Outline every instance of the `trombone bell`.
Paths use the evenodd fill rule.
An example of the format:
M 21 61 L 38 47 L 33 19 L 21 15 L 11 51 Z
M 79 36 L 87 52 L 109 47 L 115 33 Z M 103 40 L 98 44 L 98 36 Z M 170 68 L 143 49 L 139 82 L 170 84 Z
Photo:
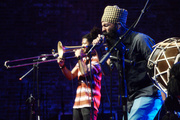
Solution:
M 59 58 L 63 58 L 63 54 L 66 53 L 71 52 L 75 52 L 76 48 L 77 49 L 83 48 L 83 46 L 64 46 L 64 48 L 61 42 L 62 41 L 59 41 L 57 46 Z

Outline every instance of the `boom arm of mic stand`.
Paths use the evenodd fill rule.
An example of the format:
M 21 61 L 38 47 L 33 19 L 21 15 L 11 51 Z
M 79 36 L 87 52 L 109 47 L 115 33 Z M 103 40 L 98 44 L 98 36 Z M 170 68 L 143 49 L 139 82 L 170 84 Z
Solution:
M 133 28 L 135 28 L 138 23 L 140 19 L 144 13 L 149 7 L 148 8 L 146 7 L 149 1 L 150 0 L 147 0 L 145 5 L 143 9 L 141 10 L 141 14 L 140 15 L 136 21 L 133 25 Z M 147 9 L 146 10 L 146 8 L 147 8 Z
M 30 70 L 21 77 L 18 79 L 21 80 L 33 70 L 34 70 L 34 68 L 33 66 Z
M 86 55 L 89 56 L 89 55 L 96 46 L 97 45 L 93 45 L 90 49 Z

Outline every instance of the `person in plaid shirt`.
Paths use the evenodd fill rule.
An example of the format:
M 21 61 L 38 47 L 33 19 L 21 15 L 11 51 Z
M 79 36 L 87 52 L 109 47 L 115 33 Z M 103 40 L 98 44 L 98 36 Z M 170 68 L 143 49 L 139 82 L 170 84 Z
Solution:
M 73 111 L 73 120 L 88 120 L 92 119 L 91 108 L 91 88 L 90 81 L 91 83 L 90 71 L 90 67 L 91 69 L 91 74 L 93 79 L 92 82 L 92 86 L 94 107 L 93 111 L 94 116 L 94 120 L 97 120 L 97 116 L 99 105 L 100 107 L 101 91 L 100 93 L 101 87 L 101 83 L 102 75 L 101 68 L 100 66 L 98 57 L 95 50 L 92 51 L 92 55 L 91 60 L 89 60 L 89 56 L 86 56 L 86 54 L 89 50 L 89 48 L 85 46 L 87 46 L 91 44 L 92 40 L 96 38 L 98 34 L 100 34 L 101 30 L 95 27 L 91 30 L 91 32 L 87 34 L 82 37 L 82 46 L 84 46 L 82 49 L 79 49 L 75 51 L 75 56 L 77 57 L 78 61 L 74 68 L 71 70 L 68 69 L 65 65 L 65 60 L 61 58 L 58 58 L 57 61 L 62 71 L 62 72 L 68 80 L 71 80 L 77 77 L 78 79 L 78 85 L 76 93 L 76 97 L 74 102 Z M 90 61 L 91 63 L 91 68 L 90 65 Z

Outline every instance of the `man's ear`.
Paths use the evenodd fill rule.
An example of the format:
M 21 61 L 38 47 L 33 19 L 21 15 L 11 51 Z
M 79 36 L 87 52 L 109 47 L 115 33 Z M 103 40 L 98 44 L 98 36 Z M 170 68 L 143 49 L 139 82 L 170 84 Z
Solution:
M 116 25 L 118 30 L 121 28 L 121 23 L 119 21 Z

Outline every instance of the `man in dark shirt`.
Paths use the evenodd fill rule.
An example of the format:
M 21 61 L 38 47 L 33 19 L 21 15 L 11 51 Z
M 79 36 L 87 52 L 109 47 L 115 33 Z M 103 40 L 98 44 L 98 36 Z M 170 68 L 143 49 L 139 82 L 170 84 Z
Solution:
M 153 120 L 156 115 L 162 104 L 162 100 L 161 97 L 160 92 L 153 84 L 151 80 L 147 74 L 147 62 L 150 55 L 152 51 L 152 47 L 155 43 L 153 39 L 146 35 L 142 33 L 131 31 L 124 38 L 121 42 L 124 44 L 126 49 L 125 54 L 125 59 L 133 61 L 134 64 L 125 64 L 125 79 L 127 83 L 127 90 L 128 96 L 127 100 L 128 112 L 128 119 L 131 120 Z M 120 36 L 124 34 L 128 29 L 126 26 L 127 14 L 128 14 L 127 10 L 120 8 L 116 5 L 112 6 L 107 6 L 104 10 L 104 12 L 101 21 L 102 27 L 102 31 L 105 36 L 108 47 L 110 48 L 118 41 Z M 121 56 L 122 48 L 121 49 L 122 44 L 118 44 L 116 48 L 112 51 L 111 55 L 116 56 L 116 57 Z M 108 65 L 113 62 L 112 60 L 107 60 L 107 64 L 101 64 L 102 70 L 103 68 L 104 73 L 106 73 Z M 99 36 L 93 42 L 93 44 L 98 44 L 100 39 L 102 39 L 99 34 Z M 98 50 L 99 59 L 100 58 L 102 57 L 102 53 Z M 118 68 L 118 62 L 114 61 L 114 63 Z

